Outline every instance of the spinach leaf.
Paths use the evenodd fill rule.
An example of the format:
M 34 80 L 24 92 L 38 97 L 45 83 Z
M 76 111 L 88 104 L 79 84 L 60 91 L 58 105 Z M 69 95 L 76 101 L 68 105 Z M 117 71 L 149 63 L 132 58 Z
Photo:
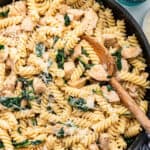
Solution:
M 113 54 L 111 55 L 116 57 L 116 61 L 117 69 L 120 71 L 122 68 L 121 55 L 121 50 L 119 50 Z
M 0 44 L 0 50 L 2 50 L 6 47 L 5 46 Z
M 109 92 L 113 90 L 113 87 L 111 85 L 107 85 L 107 89 Z
M 65 26 L 69 26 L 71 22 L 70 18 L 66 13 L 64 17 L 65 25 Z
M 64 66 L 64 62 L 66 58 L 66 56 L 64 50 L 65 49 L 60 49 L 62 50 L 58 50 L 58 52 L 56 56 L 56 60 L 58 67 L 58 68 L 62 68 L 63 70 Z
M 10 10 L 9 9 L 9 8 L 5 11 L 0 12 L 0 17 L 4 17 L 2 18 L 7 17 L 8 17 L 8 14 Z
M 40 43 L 36 44 L 36 53 L 37 57 L 41 57 L 45 51 L 46 48 L 43 43 Z
M 89 56 L 89 55 L 86 50 L 82 47 L 81 48 L 82 54 L 86 55 L 84 56 Z
M 16 148 L 21 148 L 26 147 L 30 145 L 30 141 L 26 140 L 25 141 L 17 143 L 15 142 L 13 142 L 13 146 Z
M 0 141 L 0 148 L 4 148 L 3 142 Z
M 54 36 L 53 41 L 54 39 L 53 44 L 54 45 L 59 39 L 59 37 L 58 36 Z
M 74 107 L 86 112 L 87 111 L 90 109 L 86 106 L 86 104 L 85 100 L 81 98 L 77 98 L 70 96 L 69 95 L 68 102 L 69 104 Z
M 39 75 L 39 76 L 42 80 L 43 82 L 47 84 L 51 81 L 52 81 L 52 75 L 49 73 L 44 72 Z
M 8 108 L 12 108 L 16 110 L 20 110 L 20 107 L 22 98 L 20 97 L 0 97 L 0 103 L 3 105 Z
M 31 141 L 31 144 L 35 146 L 36 145 L 38 145 L 42 143 L 44 141 L 38 140 L 34 140 L 36 141 Z
M 32 124 L 33 126 L 37 126 L 37 122 L 36 118 L 32 118 L 31 121 L 32 119 Z
M 65 133 L 63 128 L 61 128 L 56 134 L 57 137 L 59 138 L 63 138 Z
M 22 82 L 23 86 L 23 89 L 29 86 L 32 86 L 33 80 L 29 80 L 25 78 L 19 77 L 21 78 L 16 79 L 21 82 Z
M 31 100 L 35 99 L 36 98 L 37 98 L 34 93 L 33 90 L 29 90 L 25 89 L 24 91 L 23 89 L 21 95 L 22 93 L 22 99 Z

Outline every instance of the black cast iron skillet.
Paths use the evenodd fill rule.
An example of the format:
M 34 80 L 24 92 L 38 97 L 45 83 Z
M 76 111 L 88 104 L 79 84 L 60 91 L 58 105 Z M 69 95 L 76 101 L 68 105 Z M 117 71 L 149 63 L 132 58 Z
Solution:
M 141 28 L 135 20 L 128 12 L 127 10 L 122 7 L 122 6 L 115 2 L 115 0 L 96 0 L 100 3 L 103 2 L 103 4 L 107 7 L 112 9 L 115 17 L 117 19 L 124 19 L 126 23 L 127 34 L 130 35 L 132 35 L 134 33 L 138 39 L 141 46 L 143 50 L 144 56 L 146 59 L 147 65 L 148 63 L 147 71 L 150 72 L 150 46 Z M 147 136 L 145 132 L 143 132 L 138 136 L 137 136 L 135 140 L 132 144 L 128 149 L 129 150 L 140 150 L 140 147 L 142 147 L 142 145 L 148 141 Z M 7 4 L 13 1 L 11 0 L 0 0 L 0 6 L 6 5 Z M 150 101 L 150 91 L 148 91 L 145 98 L 146 98 L 146 100 Z M 150 117 L 150 104 L 149 106 L 149 110 L 148 114 Z

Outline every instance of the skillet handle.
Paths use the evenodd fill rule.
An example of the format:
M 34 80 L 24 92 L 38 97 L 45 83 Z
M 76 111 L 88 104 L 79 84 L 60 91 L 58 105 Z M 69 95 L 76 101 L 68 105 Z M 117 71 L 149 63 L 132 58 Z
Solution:
M 149 119 L 145 114 L 139 107 L 136 103 L 129 95 L 120 84 L 113 76 L 110 81 L 110 82 L 112 86 L 117 92 L 119 94 L 120 98 L 123 103 L 133 114 L 138 121 L 149 134 L 150 134 L 150 121 Z

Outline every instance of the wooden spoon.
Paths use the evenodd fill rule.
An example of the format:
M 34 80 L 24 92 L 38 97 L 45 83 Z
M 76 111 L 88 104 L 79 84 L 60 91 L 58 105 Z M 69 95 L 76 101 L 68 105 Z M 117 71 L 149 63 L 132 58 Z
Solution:
M 149 134 L 150 132 L 150 121 L 143 111 L 142 111 L 136 103 L 130 96 L 127 92 L 116 79 L 115 77 L 111 77 L 110 82 L 110 83 L 112 86 L 117 92 L 120 97 L 121 100 L 124 105 L 133 113 L 135 117 L 138 121 Z M 105 64 L 107 66 L 107 70 L 110 76 L 112 76 L 115 72 L 116 71 L 115 67 L 115 63 L 113 58 L 108 52 L 106 48 L 103 44 L 98 42 L 95 38 L 91 37 L 92 36 L 84 35 L 86 36 L 82 36 L 81 38 L 89 42 L 89 43 L 94 49 L 94 50 L 100 59 L 101 64 Z

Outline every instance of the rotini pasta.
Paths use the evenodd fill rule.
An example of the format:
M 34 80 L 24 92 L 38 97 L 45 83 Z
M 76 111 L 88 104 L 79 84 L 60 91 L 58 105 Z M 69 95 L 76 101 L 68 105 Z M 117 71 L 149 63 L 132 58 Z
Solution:
M 145 99 L 146 88 L 149 88 L 148 74 L 145 70 L 147 66 L 142 54 L 140 46 L 134 34 L 127 37 L 126 27 L 124 20 L 116 20 L 113 15 L 113 11 L 94 0 L 29 0 L 25 1 L 21 0 L 0 8 L 0 13 L 4 14 L 0 16 L 0 118 L 0 149 L 9 150 L 99 150 L 106 146 L 110 150 L 125 150 L 127 146 L 125 139 L 133 137 L 140 133 L 142 129 L 139 123 L 135 119 L 131 112 L 121 103 L 119 96 L 109 83 L 111 76 L 108 75 L 106 66 L 101 64 L 101 61 L 90 43 L 83 39 L 83 35 L 87 34 L 93 37 L 103 44 L 116 61 L 116 74 L 117 79 L 139 106 L 145 114 L 148 109 L 148 103 Z

